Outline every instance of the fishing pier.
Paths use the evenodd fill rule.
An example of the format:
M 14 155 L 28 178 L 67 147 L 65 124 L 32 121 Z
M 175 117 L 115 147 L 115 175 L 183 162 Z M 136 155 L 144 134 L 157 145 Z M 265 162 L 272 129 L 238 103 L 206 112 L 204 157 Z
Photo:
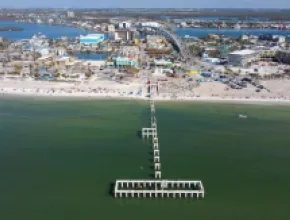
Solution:
M 141 134 L 143 138 L 151 138 L 152 140 L 153 163 L 154 175 L 154 179 L 128 180 L 116 180 L 113 193 L 115 198 L 165 198 L 193 198 L 197 199 L 200 198 L 204 198 L 205 192 L 204 187 L 201 180 L 176 180 L 162 179 L 162 170 L 159 143 L 158 139 L 157 124 L 155 107 L 154 100 L 150 99 L 150 108 L 151 122 L 150 127 L 146 128 L 142 128 Z
M 138 198 L 164 198 L 162 197 L 171 198 L 204 198 L 204 191 L 203 186 L 201 181 L 173 180 L 117 180 L 115 185 L 114 194 L 115 198 L 123 198 L 121 197 L 129 198 L 127 197 L 133 198 L 137 197 Z

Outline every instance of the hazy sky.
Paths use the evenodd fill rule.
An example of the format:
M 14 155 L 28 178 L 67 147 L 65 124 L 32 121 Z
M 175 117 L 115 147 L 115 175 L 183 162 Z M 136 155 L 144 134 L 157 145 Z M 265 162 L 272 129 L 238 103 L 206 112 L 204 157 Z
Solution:
M 290 0 L 205 0 L 140 0 L 78 0 L 15 0 L 0 0 L 0 7 L 11 7 L 15 8 L 20 7 L 54 7 L 65 8 L 69 7 L 86 8 L 122 8 L 126 7 L 135 8 L 152 8 L 156 7 L 161 8 L 223 8 L 284 8 L 290 8 Z

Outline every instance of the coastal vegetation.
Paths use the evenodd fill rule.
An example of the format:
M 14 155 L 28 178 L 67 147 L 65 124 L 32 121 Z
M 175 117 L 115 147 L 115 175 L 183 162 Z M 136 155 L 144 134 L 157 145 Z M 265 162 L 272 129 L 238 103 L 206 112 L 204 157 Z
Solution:
M 89 78 L 92 76 L 92 73 L 90 72 L 86 72 L 85 75 L 88 79 Z

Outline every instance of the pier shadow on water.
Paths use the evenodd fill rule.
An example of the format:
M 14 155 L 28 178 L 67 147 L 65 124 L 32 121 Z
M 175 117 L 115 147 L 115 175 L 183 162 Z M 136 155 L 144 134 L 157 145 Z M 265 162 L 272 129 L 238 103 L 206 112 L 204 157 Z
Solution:
M 142 132 L 143 131 L 139 130 L 136 132 L 136 136 L 141 139 L 142 139 Z
M 154 170 L 154 166 L 153 165 L 149 165 L 148 167 L 150 170 Z
M 111 182 L 109 183 L 108 194 L 110 196 L 114 196 L 114 192 L 115 182 Z
M 147 160 L 151 163 L 154 163 L 154 159 L 150 158 Z

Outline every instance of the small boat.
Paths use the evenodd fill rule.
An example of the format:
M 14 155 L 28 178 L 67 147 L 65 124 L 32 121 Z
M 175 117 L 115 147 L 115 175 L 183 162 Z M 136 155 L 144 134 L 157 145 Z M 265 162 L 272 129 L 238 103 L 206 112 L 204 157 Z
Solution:
M 239 114 L 238 117 L 241 118 L 247 118 L 248 116 L 243 114 Z

